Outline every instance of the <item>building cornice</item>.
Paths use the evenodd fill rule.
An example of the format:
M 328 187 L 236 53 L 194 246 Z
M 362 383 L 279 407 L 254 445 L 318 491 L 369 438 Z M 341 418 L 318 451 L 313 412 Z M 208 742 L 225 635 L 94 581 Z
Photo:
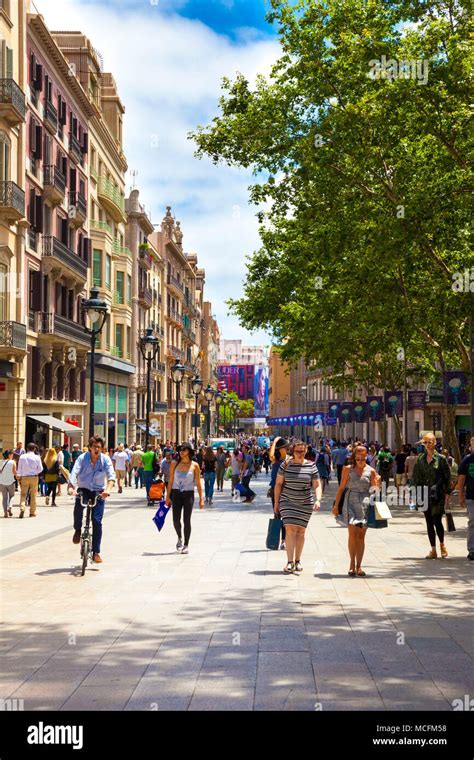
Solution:
M 96 109 L 92 104 L 76 76 L 71 74 L 71 70 L 68 61 L 57 45 L 46 25 L 43 18 L 40 14 L 28 14 L 28 25 L 36 34 L 43 45 L 51 60 L 65 79 L 64 86 L 65 91 L 70 93 L 75 97 L 77 102 L 82 108 L 85 116 L 89 119 L 93 117 L 96 113 Z
M 97 135 L 102 141 L 103 145 L 108 152 L 112 160 L 123 173 L 127 172 L 128 164 L 124 154 L 118 149 L 117 144 L 105 122 L 94 113 L 93 117 L 90 122 Z M 123 177 L 123 182 L 125 186 L 125 180 Z

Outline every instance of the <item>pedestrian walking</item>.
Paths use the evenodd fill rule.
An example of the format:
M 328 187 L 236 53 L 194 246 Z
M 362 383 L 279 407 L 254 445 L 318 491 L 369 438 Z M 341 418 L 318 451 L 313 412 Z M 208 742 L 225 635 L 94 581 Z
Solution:
M 216 477 L 216 473 L 217 459 L 212 447 L 207 447 L 205 451 L 203 462 L 203 472 L 205 488 L 205 503 L 211 506 L 214 492 L 214 488 Z
M 225 449 L 221 446 L 217 449 L 216 462 L 216 475 L 217 491 L 223 491 L 224 477 L 228 460 L 228 457 L 224 450 Z
M 333 450 L 333 462 L 337 472 L 337 477 L 339 485 L 340 484 L 342 475 L 342 471 L 350 455 L 349 451 L 347 447 L 347 442 L 344 441 L 341 445 L 337 446 L 337 448 Z
M 69 471 L 71 470 L 71 460 L 72 462 L 71 454 L 68 444 L 64 444 L 62 447 L 63 459 L 63 467 Z
M 57 457 L 58 464 L 60 471 L 60 476 L 57 482 L 57 496 L 61 496 L 61 484 L 66 482 L 63 476 L 61 479 L 61 467 L 64 467 L 64 454 L 61 446 L 57 445 L 59 446 L 55 446 L 55 449 Z
M 406 485 L 405 464 L 408 457 L 409 447 L 404 446 L 398 450 L 394 458 L 396 467 L 395 478 L 395 484 L 397 488 L 397 493 L 398 501 L 403 500 L 404 486 Z
M 369 500 L 375 489 L 379 491 L 381 479 L 374 468 L 367 464 L 368 451 L 363 444 L 354 445 L 350 462 L 344 468 L 333 508 L 333 514 L 337 517 L 339 513 L 339 502 L 346 488 L 347 489 L 342 512 L 342 519 L 348 530 L 348 546 L 350 558 L 350 567 L 348 573 L 349 577 L 365 577 L 366 573 L 362 570 L 362 562 L 365 550 L 365 539 L 367 528 L 367 514 Z
M 263 465 L 265 469 L 265 473 L 268 475 L 269 470 L 272 465 L 272 463 L 270 457 L 269 451 L 265 446 L 263 453 Z
M 444 527 L 442 521 L 442 517 L 445 512 L 446 498 L 451 489 L 451 477 L 447 460 L 436 449 L 436 438 L 432 432 L 423 437 L 422 442 L 425 448 L 425 452 L 420 454 L 414 467 L 412 483 L 414 487 L 427 489 L 428 499 L 428 507 L 424 513 L 426 522 L 427 532 L 430 543 L 431 549 L 426 559 L 437 559 L 436 542 L 436 535 L 438 536 L 442 558 L 448 557 L 448 553 L 444 541 Z
M 75 463 L 81 454 L 79 444 L 73 444 L 71 455 L 72 461 L 71 465 L 73 467 Z
M 324 494 L 327 485 L 329 481 L 330 473 L 330 460 L 324 445 L 322 445 L 317 457 L 316 464 L 320 477 L 322 485 L 322 493 Z
M 29 517 L 35 517 L 36 513 L 39 475 L 43 472 L 43 464 L 39 455 L 35 453 L 37 446 L 33 443 L 27 444 L 27 451 L 19 457 L 17 471 L 17 475 L 20 485 L 20 518 L 24 518 L 25 506 L 25 502 L 28 492 L 30 497 L 29 506 Z
M 305 459 L 306 445 L 303 441 L 297 441 L 293 447 L 292 456 L 280 465 L 275 484 L 274 509 L 275 513 L 280 513 L 286 530 L 286 536 L 287 564 L 282 572 L 286 574 L 294 573 L 298 575 L 303 571 L 301 560 L 305 539 L 305 532 L 313 511 L 320 510 L 321 484 L 316 464 Z
M 142 488 L 144 484 L 144 477 L 143 460 L 142 456 L 143 454 L 142 447 L 138 444 L 137 444 L 132 454 L 131 462 L 131 466 L 134 474 L 135 489 Z
M 282 437 L 277 437 L 274 440 L 270 449 L 269 456 L 272 463 L 271 475 L 269 488 L 270 496 L 272 503 L 272 507 L 277 517 L 281 517 L 279 510 L 275 510 L 275 488 L 277 476 L 281 466 L 287 459 L 289 443 L 288 440 Z M 280 550 L 286 550 L 286 545 L 285 539 L 286 537 L 286 529 L 284 523 L 282 526 L 282 533 L 280 546 Z
M 394 458 L 390 448 L 387 444 L 378 454 L 377 458 L 378 466 L 378 473 L 381 477 L 382 483 L 384 483 L 386 488 L 388 488 L 392 470 Z
M 166 489 L 168 492 L 168 486 L 170 474 L 170 471 L 173 459 L 173 451 L 167 450 L 164 458 L 161 462 L 161 469 L 163 480 L 165 484 Z
M 464 456 L 458 469 L 458 476 L 457 487 L 459 491 L 460 506 L 467 510 L 468 517 L 467 536 L 467 547 L 468 553 L 467 558 L 472 561 L 474 558 L 474 436 L 471 440 L 471 452 Z
M 252 452 L 252 448 L 250 444 L 243 445 L 243 460 L 241 466 L 241 480 L 245 496 L 244 503 L 251 503 L 256 498 L 256 494 L 250 487 L 250 482 L 255 470 L 254 461 L 254 457 Z
M 13 461 L 14 461 L 17 468 L 18 468 L 18 464 L 20 456 L 26 453 L 26 452 L 21 441 L 20 441 L 16 443 L 16 447 L 13 451 Z M 17 491 L 19 487 L 19 483 L 18 478 L 15 482 L 15 491 Z
M 123 491 L 122 482 L 126 484 L 127 469 L 128 463 L 128 455 L 122 442 L 113 455 L 112 459 L 117 479 L 118 492 L 120 495 Z
M 2 497 L 4 516 L 5 518 L 12 517 L 13 515 L 11 507 L 11 502 L 14 496 L 17 470 L 16 464 L 13 458 L 13 450 L 7 450 L 3 452 L 3 460 L 0 464 L 0 493 Z
M 150 444 L 149 444 L 146 451 L 142 453 L 143 469 L 143 474 L 146 491 L 147 500 L 148 499 L 150 487 L 153 480 L 154 474 L 153 469 L 155 457 L 154 447 Z
M 237 448 L 232 452 L 230 460 L 230 466 L 232 471 L 231 490 L 231 497 L 233 498 L 237 495 L 240 502 L 240 496 L 236 490 L 236 486 L 240 481 L 240 476 L 243 458 L 241 451 Z
M 185 443 L 179 449 L 179 462 L 172 462 L 167 493 L 166 505 L 173 508 L 173 524 L 178 537 L 178 541 L 175 549 L 183 554 L 188 554 L 191 531 L 191 517 L 194 505 L 195 487 L 197 488 L 199 497 L 199 508 L 203 510 L 204 504 L 201 481 L 201 473 L 199 465 L 193 460 L 194 451 L 189 443 Z M 184 545 L 182 538 L 182 527 L 181 523 L 182 515 L 184 524 Z
M 416 462 L 418 458 L 417 449 L 412 446 L 410 450 L 409 454 L 405 462 L 405 474 L 407 485 L 412 486 L 413 472 Z
M 49 448 L 43 459 L 43 463 L 44 467 L 43 472 L 43 477 L 47 487 L 47 492 L 45 502 L 48 507 L 50 503 L 50 497 L 52 497 L 52 506 L 56 506 L 56 495 L 60 473 L 60 468 L 58 455 L 55 448 Z

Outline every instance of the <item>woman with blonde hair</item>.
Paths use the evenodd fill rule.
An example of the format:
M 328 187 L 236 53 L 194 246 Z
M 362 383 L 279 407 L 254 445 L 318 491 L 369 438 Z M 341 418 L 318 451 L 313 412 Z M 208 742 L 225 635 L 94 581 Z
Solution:
M 56 506 L 56 494 L 60 472 L 60 463 L 56 449 L 52 446 L 46 453 L 43 460 L 44 467 L 43 476 L 47 487 L 46 506 L 49 506 L 50 497 L 52 494 L 52 506 Z

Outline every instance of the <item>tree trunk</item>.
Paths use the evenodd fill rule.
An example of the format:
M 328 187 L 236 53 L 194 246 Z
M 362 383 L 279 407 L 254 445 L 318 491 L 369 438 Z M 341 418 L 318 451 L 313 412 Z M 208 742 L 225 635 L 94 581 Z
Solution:
M 398 450 L 402 448 L 403 444 L 403 434 L 400 419 L 397 414 L 392 417 L 394 425 L 395 431 L 396 449 Z
M 444 405 L 445 409 L 445 420 L 444 441 L 445 447 L 452 451 L 455 461 L 459 464 L 461 460 L 461 455 L 458 441 L 456 433 L 456 406 L 447 404 L 448 405 Z
M 385 416 L 382 420 L 378 421 L 377 422 L 379 434 L 379 442 L 386 446 L 387 442 L 387 420 Z

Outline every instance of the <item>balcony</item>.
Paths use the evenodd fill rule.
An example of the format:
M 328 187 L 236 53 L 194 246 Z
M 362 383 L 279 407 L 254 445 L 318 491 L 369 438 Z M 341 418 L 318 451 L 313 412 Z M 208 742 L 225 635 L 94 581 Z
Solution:
M 5 354 L 23 356 L 26 352 L 27 348 L 26 341 L 26 325 L 13 321 L 4 321 L 0 323 L 0 356 L 5 356 Z
M 156 374 L 164 375 L 166 371 L 166 367 L 164 363 L 160 362 L 155 362 L 153 363 L 152 364 L 152 371 Z
M 131 307 L 131 303 L 127 301 L 124 294 L 116 291 L 114 291 L 114 295 L 113 299 L 115 308 L 116 307 L 126 309 L 130 309 Z
M 75 137 L 71 131 L 69 134 L 69 151 L 71 155 L 77 162 L 81 163 L 83 158 L 82 148 L 76 136 Z
M 182 319 L 180 314 L 177 310 L 172 307 L 168 307 L 168 318 L 173 321 L 182 328 Z
M 41 335 L 52 335 L 63 338 L 67 341 L 72 340 L 86 346 L 90 346 L 90 337 L 85 331 L 83 326 L 74 321 L 57 314 L 45 312 L 37 312 L 36 317 L 36 332 Z
M 176 400 L 168 400 L 167 405 L 168 412 L 176 412 Z M 186 402 L 183 400 L 179 400 L 178 403 L 178 407 L 179 411 L 186 411 Z
M 126 256 L 132 259 L 132 253 L 130 249 L 126 246 L 122 246 L 119 241 L 120 240 L 115 239 L 112 244 L 112 251 L 114 256 Z
M 138 300 L 139 304 L 146 308 L 151 308 L 153 304 L 152 290 L 147 287 L 139 287 L 138 292 Z
M 182 283 L 174 276 L 169 274 L 167 278 L 167 283 L 169 287 L 174 289 L 175 293 L 181 298 L 184 294 L 184 287 Z
M 163 402 L 159 401 L 161 402 L 155 402 L 153 405 L 153 412 L 166 414 L 168 410 L 168 404 L 167 402 Z
M 198 373 L 197 372 L 197 366 L 194 364 L 188 362 L 184 362 L 183 365 L 187 373 L 188 372 L 194 374 Z
M 69 216 L 71 224 L 78 227 L 83 225 L 87 218 L 87 200 L 84 195 L 77 191 L 70 191 L 69 196 Z
M 44 168 L 43 182 L 44 188 L 43 194 L 45 198 L 51 201 L 53 205 L 59 204 L 63 202 L 65 195 L 66 183 L 66 179 L 64 175 L 56 166 L 49 165 Z
M 9 123 L 10 126 L 15 126 L 25 121 L 26 115 L 26 102 L 25 95 L 21 89 L 14 80 L 10 79 L 0 79 L 0 117 Z
M 182 361 L 184 355 L 182 350 L 172 345 L 168 346 L 168 355 L 173 358 Z
M 139 246 L 139 263 L 145 271 L 149 271 L 152 267 L 152 256 L 149 252 L 149 250 L 144 247 Z
M 51 235 L 43 236 L 42 256 L 45 273 L 56 270 L 57 274 L 70 274 L 76 280 L 80 280 L 83 284 L 87 279 L 87 272 L 88 268 L 86 262 L 57 238 Z
M 0 182 L 0 219 L 12 223 L 19 221 L 25 217 L 25 193 L 15 182 L 11 181 Z
M 44 106 L 44 122 L 47 129 L 54 135 L 57 133 L 58 127 L 58 112 L 55 106 L 47 99 Z
M 37 251 L 37 234 L 35 230 L 31 227 L 30 227 L 27 232 L 27 243 L 28 245 L 32 250 Z
M 107 233 L 113 239 L 113 234 L 112 227 L 107 223 L 102 221 L 96 220 L 90 220 L 91 233 L 98 232 Z
M 104 177 L 98 177 L 98 196 L 99 200 L 113 218 L 115 222 L 119 223 L 125 221 L 125 210 L 124 199 L 119 190 L 111 181 Z

